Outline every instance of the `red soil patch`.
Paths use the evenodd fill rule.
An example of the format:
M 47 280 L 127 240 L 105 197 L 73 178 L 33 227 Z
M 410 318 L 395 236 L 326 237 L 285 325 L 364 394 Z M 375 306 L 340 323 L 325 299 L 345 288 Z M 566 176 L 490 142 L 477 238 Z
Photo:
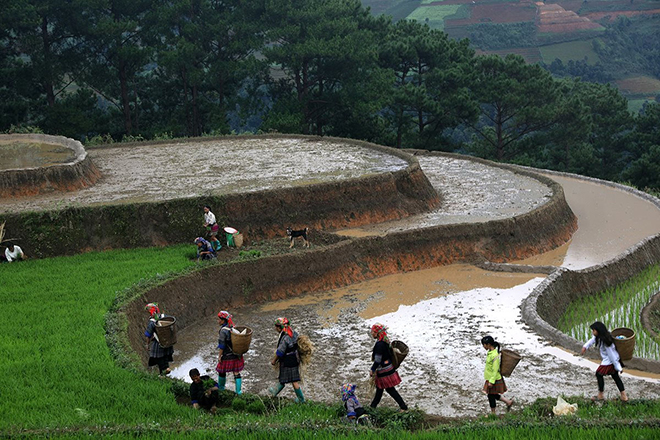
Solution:
M 537 3 L 538 9 L 537 29 L 541 33 L 566 33 L 603 28 L 598 24 L 593 22 L 585 17 L 581 17 L 572 11 L 567 11 L 558 4 L 547 4 Z
M 629 17 L 639 15 L 649 15 L 660 14 L 660 9 L 654 9 L 650 10 L 624 11 L 612 11 L 594 12 L 583 15 L 593 21 L 601 20 L 606 17 L 610 17 L 609 20 L 613 22 L 617 17 L 621 16 L 625 16 Z
M 646 76 L 638 76 L 615 81 L 615 83 L 619 89 L 628 93 L 637 94 L 654 94 L 660 92 L 660 80 Z

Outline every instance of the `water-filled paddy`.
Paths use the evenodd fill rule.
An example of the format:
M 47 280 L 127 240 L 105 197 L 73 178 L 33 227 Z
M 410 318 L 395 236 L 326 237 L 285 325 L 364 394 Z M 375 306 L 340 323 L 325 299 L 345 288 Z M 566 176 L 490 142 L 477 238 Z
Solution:
M 30 143 L 14 141 L 0 141 L 0 171 L 5 170 L 31 168 L 37 168 L 52 165 L 72 162 L 75 158 L 75 152 L 71 149 L 61 145 L 41 143 Z
M 276 138 L 241 138 L 203 141 L 197 140 L 173 144 L 105 147 L 88 150 L 88 154 L 103 175 L 102 179 L 93 186 L 72 193 L 44 195 L 20 199 L 0 200 L 0 213 L 50 209 L 68 204 L 85 205 L 157 201 L 211 194 L 243 193 L 261 190 L 344 180 L 372 174 L 391 172 L 403 169 L 409 165 L 398 157 L 375 150 L 338 141 Z

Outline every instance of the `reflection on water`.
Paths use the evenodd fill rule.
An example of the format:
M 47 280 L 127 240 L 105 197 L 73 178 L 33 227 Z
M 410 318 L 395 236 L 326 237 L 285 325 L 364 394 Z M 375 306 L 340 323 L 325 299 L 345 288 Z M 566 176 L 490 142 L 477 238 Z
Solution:
M 57 164 L 72 162 L 75 158 L 75 152 L 71 149 L 61 145 L 40 143 L 15 142 L 4 142 L 0 143 L 0 170 L 34 168 Z

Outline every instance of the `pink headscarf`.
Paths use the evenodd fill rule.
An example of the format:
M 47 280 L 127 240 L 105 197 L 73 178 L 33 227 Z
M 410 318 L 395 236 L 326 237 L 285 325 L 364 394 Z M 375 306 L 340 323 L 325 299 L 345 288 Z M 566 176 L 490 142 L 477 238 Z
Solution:
M 378 323 L 375 324 L 371 326 L 371 332 L 376 334 L 375 338 L 379 341 L 383 341 L 387 343 L 387 344 L 391 344 L 389 338 L 387 334 L 387 327 L 382 324 Z
M 289 320 L 285 317 L 280 317 L 276 319 L 275 324 L 275 325 L 280 327 L 290 336 L 288 337 L 293 337 L 293 331 L 290 326 L 289 324 Z
M 234 324 L 232 320 L 233 316 L 229 312 L 225 311 L 222 311 L 218 313 L 218 318 L 224 319 L 227 321 L 229 328 L 234 327 Z
M 157 303 L 150 303 L 145 306 L 145 310 L 148 311 L 151 317 L 154 317 L 155 314 L 156 316 L 160 314 L 160 310 Z

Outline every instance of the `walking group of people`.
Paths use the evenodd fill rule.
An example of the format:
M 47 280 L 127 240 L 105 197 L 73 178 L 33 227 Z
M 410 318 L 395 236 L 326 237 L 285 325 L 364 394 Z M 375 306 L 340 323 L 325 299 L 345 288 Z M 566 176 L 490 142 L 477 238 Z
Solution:
M 228 372 L 233 374 L 236 394 L 242 394 L 242 381 L 241 372 L 244 368 L 243 354 L 234 354 L 231 335 L 234 330 L 233 316 L 225 310 L 218 313 L 219 334 L 217 348 L 219 353 L 216 368 L 219 377 L 216 382 L 208 376 L 201 376 L 198 369 L 191 369 L 189 373 L 192 380 L 190 391 L 192 403 L 195 408 L 203 407 L 214 412 L 219 398 L 218 392 L 225 389 Z M 394 352 L 385 326 L 379 323 L 371 325 L 370 334 L 375 341 L 371 357 L 372 363 L 369 373 L 370 379 L 375 388 L 375 394 L 370 406 L 376 409 L 385 391 L 398 403 L 400 412 L 409 408 L 395 387 L 402 382 L 394 362 Z M 292 384 L 296 396 L 295 401 L 304 404 L 305 398 L 301 386 L 299 341 L 300 335 L 292 328 L 287 317 L 278 317 L 274 323 L 274 329 L 278 336 L 276 350 L 270 364 L 279 366 L 278 384 L 267 389 L 272 396 L 277 396 L 288 383 Z M 621 401 L 628 401 L 623 384 L 619 376 L 623 368 L 611 334 L 603 323 L 596 322 L 591 325 L 593 337 L 582 347 L 581 354 L 594 345 L 599 349 L 602 361 L 596 372 L 599 393 L 592 400 L 604 400 L 604 375 L 612 376 L 621 394 Z M 497 401 L 503 402 L 508 412 L 515 401 L 502 395 L 508 390 L 500 371 L 501 355 L 500 345 L 491 335 L 481 338 L 481 344 L 487 352 L 484 373 L 485 381 L 482 390 L 487 396 L 491 413 L 495 414 Z M 172 359 L 173 347 L 164 348 L 159 345 L 155 332 L 156 322 L 164 316 L 156 303 L 150 303 L 146 307 L 150 317 L 145 333 L 149 355 L 149 366 L 157 365 L 161 374 L 170 373 L 169 363 Z M 341 386 L 342 401 L 346 410 L 347 419 L 358 422 L 365 419 L 365 412 L 356 395 L 356 385 L 347 382 Z

